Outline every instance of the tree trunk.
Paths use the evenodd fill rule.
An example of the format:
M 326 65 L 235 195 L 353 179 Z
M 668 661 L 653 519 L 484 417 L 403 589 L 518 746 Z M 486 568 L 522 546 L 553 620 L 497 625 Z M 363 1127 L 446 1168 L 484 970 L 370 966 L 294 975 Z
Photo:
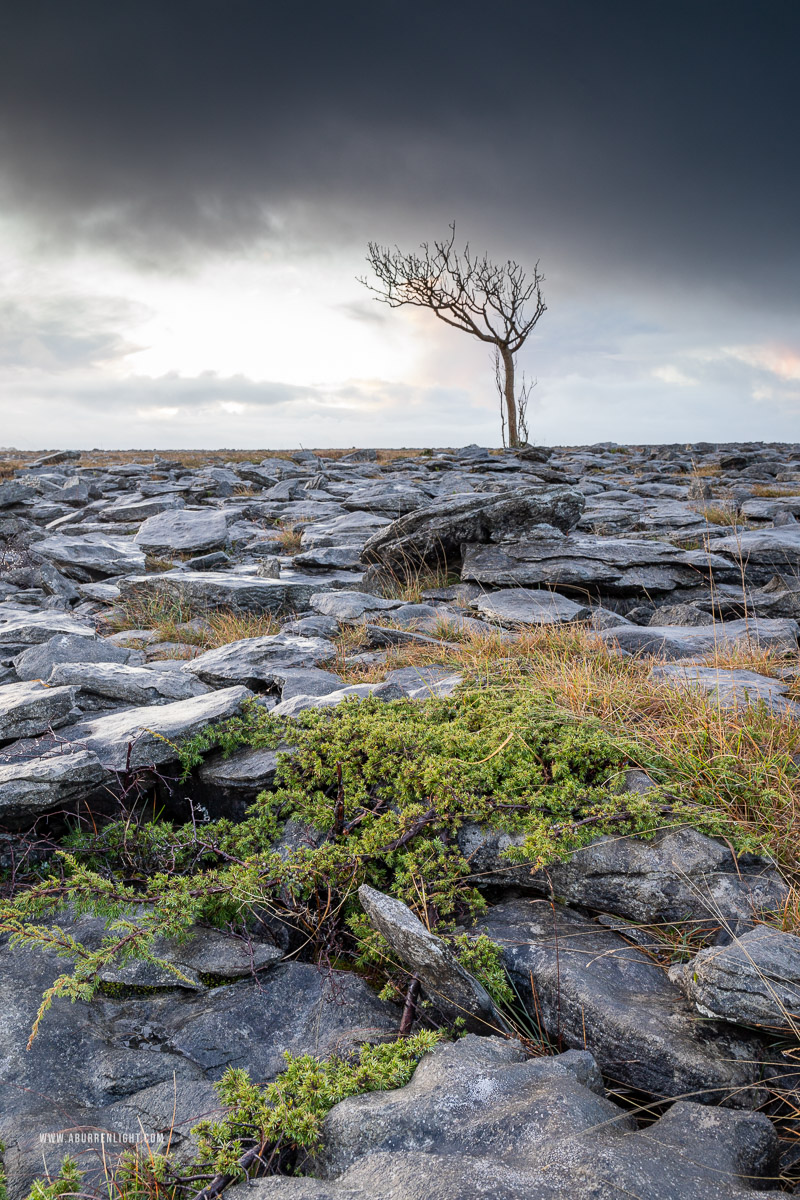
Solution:
M 515 394 L 515 374 L 513 356 L 506 346 L 499 345 L 498 349 L 503 363 L 504 375 L 504 395 L 508 425 L 508 436 L 509 446 L 513 448 L 519 445 L 516 399 Z

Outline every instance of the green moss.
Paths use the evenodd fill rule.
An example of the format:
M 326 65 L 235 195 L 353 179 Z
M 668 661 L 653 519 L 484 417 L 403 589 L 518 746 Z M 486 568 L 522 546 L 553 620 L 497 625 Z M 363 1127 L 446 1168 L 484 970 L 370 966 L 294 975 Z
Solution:
M 166 990 L 162 987 L 126 984 L 121 982 L 101 981 L 97 987 L 97 993 L 111 999 L 121 999 L 151 997 L 162 993 Z M 176 988 L 178 983 L 176 979 Z

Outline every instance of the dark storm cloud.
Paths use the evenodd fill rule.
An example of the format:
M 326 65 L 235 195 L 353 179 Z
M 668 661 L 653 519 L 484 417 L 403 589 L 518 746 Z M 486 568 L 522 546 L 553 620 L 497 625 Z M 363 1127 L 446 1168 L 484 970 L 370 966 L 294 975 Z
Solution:
M 414 6 L 398 0 L 280 5 L 259 0 L 30 0 L 6 7 L 0 26 L 0 160 L 8 202 L 38 216 L 43 237 L 108 241 L 154 266 L 204 251 L 246 249 L 255 236 L 277 243 L 299 236 L 298 254 L 329 242 L 435 236 L 452 216 L 499 252 L 541 253 L 547 268 L 565 261 L 585 277 L 612 271 L 650 276 L 656 286 L 677 282 L 780 303 L 795 295 L 800 249 L 797 220 L 800 75 L 796 69 L 800 9 L 794 0 L 759 0 L 731 5 L 727 0 L 517 0 L 483 4 L 440 0 Z

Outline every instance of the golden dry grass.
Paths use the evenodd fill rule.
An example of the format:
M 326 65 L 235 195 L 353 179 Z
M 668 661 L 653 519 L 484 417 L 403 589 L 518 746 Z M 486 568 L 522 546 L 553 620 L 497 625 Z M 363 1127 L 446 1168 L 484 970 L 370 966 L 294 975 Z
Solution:
M 784 483 L 786 484 L 766 485 L 756 485 L 752 487 L 753 496 L 759 498 L 778 498 L 790 496 L 797 496 L 800 492 L 800 484 Z
M 271 614 L 241 613 L 223 609 L 206 612 L 200 619 L 183 609 L 179 603 L 162 598 L 131 597 L 116 607 L 111 617 L 111 623 L 115 631 L 137 629 L 156 630 L 163 641 L 186 644 L 207 650 L 247 638 L 267 636 L 278 633 L 281 622 Z
M 695 505 L 696 510 L 705 520 L 708 525 L 728 526 L 737 524 L 737 516 L 735 507 L 731 504 L 719 503 L 700 505 Z M 743 523 L 739 517 L 738 524 Z
M 723 474 L 721 466 L 711 465 L 701 465 L 694 468 L 692 472 L 693 476 L 701 478 L 713 478 L 721 476 Z
M 284 554 L 291 555 L 298 554 L 302 547 L 302 531 L 294 528 L 289 524 L 277 525 L 274 531 L 275 540 L 280 543 Z

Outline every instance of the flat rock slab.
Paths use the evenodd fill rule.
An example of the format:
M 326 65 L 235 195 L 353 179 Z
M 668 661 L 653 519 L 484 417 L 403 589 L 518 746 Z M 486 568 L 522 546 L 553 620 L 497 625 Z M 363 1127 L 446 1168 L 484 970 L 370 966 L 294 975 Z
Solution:
M 743 564 L 746 574 L 757 582 L 765 582 L 776 571 L 796 574 L 800 564 L 800 525 L 788 525 L 777 528 L 745 531 L 714 541 L 715 555 L 728 557 L 738 564 Z
M 343 681 L 341 677 L 330 671 L 312 667 L 298 668 L 279 668 L 275 670 L 274 677 L 281 691 L 281 700 L 287 700 L 299 695 L 327 695 L 343 687 Z
M 66 686 L 45 687 L 40 681 L 27 681 L 18 683 L 10 683 L 0 687 L 0 742 L 35 736 L 51 728 L 57 728 L 67 723 L 75 703 L 75 688 Z
M 405 690 L 395 683 L 386 682 L 382 683 L 359 684 L 349 685 L 324 694 L 297 694 L 286 700 L 282 700 L 272 711 L 274 716 L 292 718 L 309 709 L 321 709 L 335 707 L 344 702 L 351 702 L 369 698 L 385 701 L 408 698 Z
M 145 559 L 142 551 L 131 539 L 115 537 L 107 534 L 88 533 L 84 534 L 59 534 L 36 543 L 36 552 L 53 563 L 68 576 L 86 583 L 98 578 L 135 573 L 144 569 Z
M 796 652 L 800 627 L 796 621 L 786 618 L 752 618 L 696 627 L 648 626 L 628 626 L 601 631 L 599 635 L 606 642 L 615 644 L 628 653 L 651 655 L 670 660 L 713 654 L 717 649 L 726 649 L 737 646 L 751 646 L 783 653 Z
M 776 1134 L 766 1116 L 677 1102 L 656 1123 L 638 1130 L 632 1117 L 605 1098 L 591 1055 L 573 1050 L 551 1058 L 528 1059 L 514 1043 L 468 1035 L 423 1057 L 410 1083 L 398 1090 L 351 1097 L 334 1106 L 324 1122 L 322 1148 L 311 1168 L 320 1178 L 266 1177 L 230 1188 L 231 1200 L 531 1200 L 743 1200 L 756 1196 L 778 1198 Z
M 0 509 L 6 508 L 34 500 L 37 494 L 29 486 L 13 481 L 8 481 L 0 484 Z
M 135 575 L 121 581 L 120 590 L 123 598 L 130 596 L 146 597 L 161 596 L 178 602 L 187 609 L 200 613 L 211 610 L 223 609 L 239 612 L 266 613 L 290 613 L 308 608 L 311 596 L 322 589 L 320 580 L 297 577 L 290 579 L 268 579 L 231 572 L 207 572 L 178 570 L 156 575 Z
M 238 683 L 253 689 L 277 683 L 292 668 L 310 668 L 337 658 L 337 649 L 333 643 L 323 638 L 295 636 L 281 633 L 274 635 L 239 640 L 201 654 L 186 665 L 185 670 L 214 687 L 225 687 Z M 336 686 L 341 686 L 341 681 L 337 681 Z
M 724 557 L 682 551 L 664 542 L 573 534 L 567 537 L 522 538 L 501 546 L 468 544 L 463 547 L 462 579 L 480 583 L 510 587 L 565 587 L 597 589 L 623 595 L 639 593 L 644 590 L 656 594 L 668 593 L 679 587 L 695 587 L 704 584 L 711 568 L 735 581 L 733 569 Z
M 148 554 L 168 553 L 201 553 L 222 548 L 227 542 L 227 520 L 224 512 L 216 509 L 178 509 L 172 508 L 148 517 L 141 526 L 133 541 Z
M 37 645 L 47 642 L 56 635 L 69 635 L 95 640 L 95 632 L 92 627 L 65 613 L 55 610 L 27 611 L 19 607 L 0 605 L 0 648 L 8 646 L 16 648 Z
M 301 543 L 304 552 L 313 548 L 336 547 L 347 545 L 356 545 L 362 547 L 375 532 L 390 525 L 392 520 L 385 516 L 363 511 L 357 511 L 343 514 L 331 520 L 314 522 L 303 531 Z
M 372 487 L 368 485 L 357 489 L 344 500 L 344 507 L 351 510 L 366 510 L 390 516 L 395 518 L 430 504 L 431 495 L 412 485 L 399 482 L 394 483 L 377 481 Z
M 136 707 L 83 721 L 69 729 L 70 740 L 93 752 L 107 770 L 119 771 L 175 761 L 177 757 L 176 743 L 189 738 L 214 723 L 235 715 L 241 710 L 242 702 L 253 694 L 245 687 L 231 687 L 192 698 L 158 706 Z
M 220 753 L 210 754 L 198 771 L 198 777 L 202 784 L 227 792 L 243 793 L 252 798 L 259 792 L 271 786 L 274 782 L 281 753 L 293 752 L 287 747 L 275 750 L 246 747 L 226 757 Z
M 356 546 L 331 546 L 314 548 L 303 552 L 293 557 L 293 565 L 299 569 L 312 568 L 341 569 L 350 570 L 363 569 L 360 547 Z
M 388 672 L 385 677 L 385 682 L 393 682 L 403 688 L 410 698 L 420 700 L 436 697 L 445 697 L 453 695 L 463 680 L 463 675 L 451 668 L 440 666 L 422 666 L 416 667 L 397 668 Z
M 148 497 L 143 497 L 133 494 L 114 502 L 101 510 L 98 515 L 101 522 L 140 523 L 155 515 L 164 511 L 183 508 L 185 502 L 179 495 L 167 494 Z
M 493 592 L 473 602 L 473 606 L 486 617 L 511 625 L 544 625 L 586 619 L 591 615 L 591 609 L 556 593 L 544 589 L 536 590 L 513 588 Z
M 217 985 L 262 972 L 277 964 L 283 957 L 283 949 L 269 942 L 234 937 L 215 929 L 195 926 L 183 940 L 158 937 L 153 940 L 152 954 L 163 961 L 163 966 L 131 958 L 119 967 L 106 967 L 101 972 L 102 982 L 151 989 L 186 989 L 198 992 L 208 985 L 210 976 Z M 94 937 L 83 934 L 83 944 L 92 949 L 98 948 L 108 931 L 103 921 L 98 918 Z
M 60 663 L 53 667 L 47 682 L 50 688 L 65 685 L 78 689 L 80 693 L 103 698 L 119 705 L 143 706 L 164 704 L 176 700 L 182 700 L 207 693 L 210 689 L 197 677 L 183 671 L 159 670 L 155 667 L 133 666 L 117 663 Z
M 714 617 L 711 612 L 707 612 L 691 604 L 671 604 L 659 607 L 654 612 L 648 624 L 652 626 L 667 626 L 694 627 L 715 625 Z
M 800 937 L 766 925 L 760 925 L 742 934 L 729 945 L 704 948 L 676 975 L 685 992 L 703 1015 L 742 1024 L 767 1026 L 796 1036 L 800 1020 Z
M 539 1023 L 548 1037 L 572 1048 L 588 1048 L 608 1078 L 659 1098 L 690 1096 L 702 1103 L 719 1103 L 748 1108 L 757 1104 L 758 1063 L 766 1054 L 760 1041 L 728 1026 L 700 1021 L 676 985 L 652 958 L 614 933 L 552 902 L 524 899 L 493 906 L 470 930 L 485 934 L 502 948 L 504 964 L 530 1017 Z
M 711 696 L 720 707 L 727 710 L 733 710 L 763 702 L 772 711 L 800 717 L 800 704 L 786 696 L 790 686 L 782 681 L 747 670 L 725 669 L 702 665 L 665 663 L 655 665 L 651 673 L 652 678 L 662 679 L 682 687 L 699 690 Z
M 108 773 L 94 753 L 87 750 L 68 747 L 62 751 L 25 760 L 0 764 L 0 823 L 20 826 L 41 813 L 59 808 L 89 794 L 106 778 Z
M 367 613 L 386 612 L 400 608 L 404 601 L 387 599 L 368 593 L 344 590 L 312 595 L 310 599 L 310 605 L 316 612 L 340 621 L 351 621 L 360 619 Z

